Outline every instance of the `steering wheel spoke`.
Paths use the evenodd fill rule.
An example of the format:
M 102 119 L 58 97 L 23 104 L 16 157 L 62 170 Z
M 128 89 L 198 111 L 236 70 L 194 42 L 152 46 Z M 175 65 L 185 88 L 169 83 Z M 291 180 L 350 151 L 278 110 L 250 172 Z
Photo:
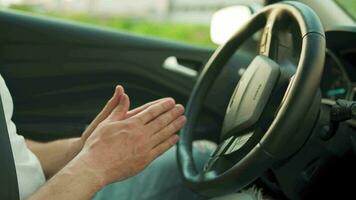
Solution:
M 239 150 L 250 140 L 254 133 L 255 132 L 251 132 L 235 137 L 233 142 L 229 145 L 229 147 L 224 153 L 224 155 L 228 155 L 235 152 Z
M 214 152 L 213 152 L 211 157 L 215 157 L 218 156 L 223 155 L 225 151 L 229 148 L 231 144 L 234 140 L 234 138 L 236 137 L 232 136 L 231 137 L 225 140 L 221 143 L 220 144 Z
M 239 157 L 243 156 L 244 152 L 241 151 L 245 144 L 249 142 L 249 141 L 253 136 L 254 132 L 248 132 L 250 133 L 243 134 L 239 136 L 232 136 L 229 138 L 223 141 L 218 147 L 211 155 L 207 161 L 204 166 L 204 171 L 219 171 L 222 169 L 216 169 L 222 166 L 217 166 L 218 162 L 224 159 L 228 159 L 232 154 L 235 158 L 237 156 L 236 154 L 240 153 Z
M 213 167 L 218 159 L 229 149 L 231 145 L 234 141 L 235 136 L 231 136 L 231 137 L 225 140 L 219 144 L 217 148 L 216 148 L 214 152 L 213 151 L 209 158 L 206 162 L 204 166 L 204 171 L 210 171 Z
M 279 12 L 278 10 L 272 10 L 268 15 L 266 24 L 262 32 L 262 36 L 261 37 L 259 51 L 260 55 L 263 55 L 269 57 L 271 49 L 272 39 L 273 34 L 273 30 L 275 23 L 277 17 Z

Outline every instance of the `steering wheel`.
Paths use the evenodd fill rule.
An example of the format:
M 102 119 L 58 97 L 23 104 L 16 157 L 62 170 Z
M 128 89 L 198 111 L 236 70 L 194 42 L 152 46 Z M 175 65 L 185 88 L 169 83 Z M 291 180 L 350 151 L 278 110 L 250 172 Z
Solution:
M 319 84 L 322 73 L 325 53 L 325 41 L 324 30 L 318 17 L 312 9 L 301 3 L 295 2 L 285 2 L 268 6 L 257 13 L 228 41 L 217 49 L 203 69 L 194 87 L 186 108 L 187 123 L 180 133 L 180 140 L 177 147 L 178 166 L 185 184 L 193 190 L 202 195 L 209 197 L 240 190 L 260 176 L 266 171 L 287 158 L 300 149 L 308 137 L 317 117 L 320 106 Z M 212 153 L 203 170 L 197 170 L 192 155 L 193 132 L 206 97 L 217 76 L 235 52 L 248 38 L 259 30 L 262 30 L 259 53 L 249 65 L 237 84 L 227 107 L 220 135 L 220 141 L 217 149 Z M 297 55 L 296 63 L 293 67 L 279 58 L 280 54 L 293 50 L 283 43 L 297 39 Z M 277 37 L 281 29 L 292 24 L 296 25 L 292 32 L 281 37 Z

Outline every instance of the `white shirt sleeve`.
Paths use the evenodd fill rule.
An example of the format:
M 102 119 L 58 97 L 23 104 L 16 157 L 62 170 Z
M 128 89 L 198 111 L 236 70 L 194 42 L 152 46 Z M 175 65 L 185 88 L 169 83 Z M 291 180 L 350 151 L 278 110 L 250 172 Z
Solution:
M 9 134 L 10 141 L 16 168 L 18 183 L 19 187 L 20 199 L 25 199 L 35 192 L 39 187 L 45 183 L 45 177 L 42 168 L 38 159 L 28 148 L 23 137 L 17 134 L 16 126 L 12 120 L 13 110 L 13 103 L 12 98 L 4 80 L 0 74 L 0 87 L 1 97 L 3 104 L 6 122 Z

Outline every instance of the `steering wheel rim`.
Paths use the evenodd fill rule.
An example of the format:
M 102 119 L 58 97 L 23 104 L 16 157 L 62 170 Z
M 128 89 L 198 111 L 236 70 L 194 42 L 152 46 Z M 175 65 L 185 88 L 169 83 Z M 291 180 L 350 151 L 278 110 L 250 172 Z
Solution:
M 309 135 L 308 131 L 303 131 L 303 134 L 296 134 L 299 125 L 305 118 L 306 113 L 315 113 L 307 119 L 312 122 L 316 119 L 319 106 L 320 98 L 317 94 L 322 73 L 325 53 L 325 41 L 324 30 L 318 17 L 311 8 L 301 3 L 295 2 L 285 2 L 268 6 L 253 16 L 248 23 L 227 42 L 216 50 L 202 71 L 194 87 L 186 108 L 187 123 L 180 133 L 180 140 L 177 146 L 177 152 L 178 166 L 185 184 L 193 190 L 205 196 L 215 196 L 226 192 L 239 190 L 254 180 L 278 161 L 286 158 L 298 150 Z M 253 80 L 254 73 L 259 73 L 260 68 L 265 65 L 271 76 L 266 78 L 262 77 L 265 82 L 264 86 L 254 84 L 255 97 L 260 90 L 270 96 L 280 82 L 282 76 L 287 76 L 283 83 L 288 82 L 277 111 L 265 133 L 257 137 L 258 142 L 249 147 L 247 152 L 228 169 L 223 171 L 209 170 L 199 172 L 196 167 L 192 155 L 192 148 L 193 132 L 200 111 L 204 101 L 215 79 L 216 75 L 220 73 L 224 65 L 245 40 L 263 27 L 263 31 L 260 47 L 260 54 L 250 65 L 248 69 L 253 67 L 255 71 L 251 71 L 249 81 Z M 273 27 L 280 16 L 290 16 L 299 27 L 302 44 L 298 66 L 293 76 L 283 74 L 279 65 L 266 56 L 270 56 Z M 261 99 L 262 108 L 253 107 L 258 114 L 250 121 L 242 123 L 245 128 L 258 120 L 265 112 L 267 101 Z M 240 93 L 244 76 L 240 80 L 230 101 L 229 107 L 234 99 L 239 99 L 238 105 L 243 101 L 241 95 L 237 98 L 235 92 Z M 272 80 L 275 84 L 272 89 L 267 85 Z M 240 131 L 242 126 L 240 122 L 238 126 Z M 249 92 L 242 91 L 242 96 Z M 225 115 L 224 127 L 227 119 Z M 248 144 L 244 143 L 242 147 Z

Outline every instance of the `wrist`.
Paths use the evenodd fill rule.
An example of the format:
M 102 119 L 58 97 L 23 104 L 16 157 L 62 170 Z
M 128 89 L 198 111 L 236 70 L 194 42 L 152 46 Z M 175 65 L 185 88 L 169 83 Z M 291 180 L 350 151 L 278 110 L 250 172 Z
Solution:
M 81 178 L 81 182 L 85 184 L 87 188 L 88 189 L 89 189 L 94 193 L 98 192 L 98 191 L 106 185 L 102 178 L 92 169 L 80 158 L 76 157 L 68 164 L 66 168 L 64 173 L 69 174 L 67 175 L 79 177 L 80 180 Z
M 69 160 L 73 159 L 75 156 L 79 154 L 79 153 L 82 149 L 84 145 L 84 143 L 81 137 L 79 138 L 74 138 L 70 139 L 68 144 L 68 148 L 66 149 L 70 150 L 66 153 L 68 153 L 67 157 L 68 155 Z
M 82 168 L 87 170 L 87 172 L 92 174 L 96 179 L 100 187 L 103 187 L 109 183 L 111 182 L 107 179 L 109 178 L 105 172 L 105 171 L 101 165 L 101 163 L 98 163 L 95 158 L 98 155 L 95 155 L 89 151 L 84 147 L 80 153 L 76 156 L 75 160 L 78 160 L 75 162 L 79 162 Z

